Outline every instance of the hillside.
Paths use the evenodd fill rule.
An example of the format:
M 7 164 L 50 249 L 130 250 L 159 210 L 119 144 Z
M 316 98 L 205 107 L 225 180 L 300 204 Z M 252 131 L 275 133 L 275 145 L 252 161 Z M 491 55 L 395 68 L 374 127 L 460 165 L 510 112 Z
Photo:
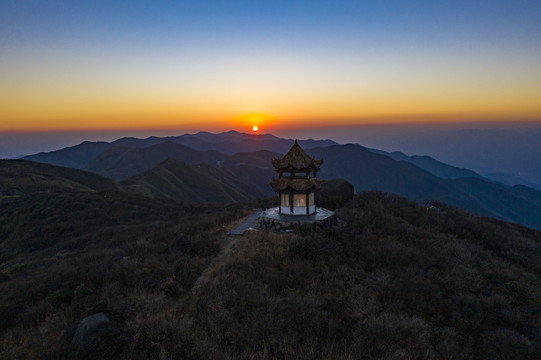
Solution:
M 421 202 L 425 200 L 438 200 L 476 213 L 541 229 L 541 192 L 525 187 L 509 187 L 476 177 L 452 179 L 443 179 L 421 169 L 414 165 L 404 161 L 396 161 L 384 155 L 376 154 L 358 145 L 345 145 L 311 149 L 307 152 L 319 159 L 324 157 L 325 161 L 321 169 L 321 176 L 325 178 L 344 178 L 353 184 L 356 191 L 377 190 L 399 194 L 413 200 Z M 521 189 L 528 189 L 529 195 L 525 195 Z
M 107 150 L 92 160 L 85 168 L 85 170 L 91 171 L 118 181 L 148 170 L 167 159 L 176 159 L 192 165 L 204 163 L 216 166 L 219 161 L 223 161 L 227 156 L 217 151 L 212 150 L 206 151 L 198 151 L 186 146 L 167 141 L 158 144 L 143 148 L 130 148 L 115 146 L 111 147 Z
M 21 159 L 32 161 L 51 164 L 53 165 L 69 167 L 79 169 L 84 169 L 90 161 L 91 161 L 97 156 L 107 150 L 111 145 L 106 142 L 94 142 L 86 141 L 80 144 L 50 152 L 43 152 L 36 154 L 25 156 Z
M 140 302 L 127 303 L 140 296 L 146 297 L 161 293 L 167 286 L 165 282 L 173 265 L 183 282 L 192 283 L 198 275 L 198 271 L 220 248 L 213 235 L 208 239 L 207 231 L 213 231 L 248 212 L 245 205 L 219 206 L 186 205 L 166 200 L 157 200 L 121 191 L 116 187 L 100 186 L 93 188 L 73 185 L 101 179 L 108 184 L 113 182 L 90 173 L 24 161 L 2 161 L 1 168 L 0 189 L 12 188 L 10 174 L 17 173 L 17 182 L 25 187 L 14 195 L 0 197 L 0 358 L 53 358 L 58 359 L 79 357 L 70 355 L 69 343 L 75 326 L 89 312 L 114 309 L 114 317 L 119 325 L 129 318 L 133 320 Z M 130 331 L 122 325 L 126 333 L 113 333 L 114 339 L 92 349 L 99 354 L 90 357 L 106 358 L 113 354 L 121 353 L 130 358 L 130 350 L 126 347 Z M 43 177 L 36 177 L 36 166 L 45 169 Z M 167 239 L 168 245 L 164 246 L 160 239 Z M 73 181 L 73 174 L 79 175 L 77 181 Z M 114 344 L 118 349 L 108 349 Z
M 150 170 L 134 176 L 121 183 L 128 191 L 140 193 L 145 195 L 197 203 L 211 202 L 232 203 L 273 196 L 274 194 L 270 186 L 260 186 L 261 184 L 268 183 L 273 174 L 269 171 L 263 171 L 259 168 L 248 165 L 236 165 L 225 167 L 212 167 L 206 164 L 191 166 L 179 160 L 168 159 Z
M 65 191 L 114 191 L 119 190 L 119 186 L 113 181 L 95 174 L 70 168 L 60 167 L 42 163 L 20 160 L 0 160 L 0 196 L 20 196 L 27 195 L 38 192 Z
M 0 357 L 4 358 L 229 359 L 383 359 L 531 359 L 541 357 L 540 323 L 541 301 L 541 232 L 487 218 L 479 218 L 439 203 L 432 210 L 397 196 L 373 192 L 360 194 L 336 211 L 343 224 L 314 233 L 305 227 L 291 234 L 253 233 L 241 238 L 226 236 L 226 232 L 253 208 L 255 204 L 220 206 L 187 205 L 172 201 L 154 199 L 119 191 L 61 189 L 44 183 L 37 186 L 46 191 L 0 198 Z M 112 321 L 77 345 L 69 345 L 81 319 L 96 313 L 106 314 Z

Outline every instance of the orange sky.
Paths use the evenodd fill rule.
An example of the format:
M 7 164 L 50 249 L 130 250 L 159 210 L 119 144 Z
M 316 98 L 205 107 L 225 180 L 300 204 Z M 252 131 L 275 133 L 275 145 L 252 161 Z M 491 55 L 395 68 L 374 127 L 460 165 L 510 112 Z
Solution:
M 7 73 L 6 66 L 0 90 L 0 131 L 31 130 L 134 129 L 195 129 L 216 130 L 254 125 L 286 127 L 291 124 L 320 125 L 325 122 L 345 124 L 390 121 L 452 121 L 514 119 L 520 120 L 541 119 L 541 58 L 522 59 L 507 55 L 509 59 L 498 66 L 487 67 L 481 59 L 468 64 L 468 57 L 452 64 L 403 65 L 393 69 L 394 62 L 381 54 L 387 64 L 380 64 L 375 58 L 358 69 L 351 59 L 340 67 L 340 58 L 334 59 L 337 64 L 313 61 L 309 66 L 303 66 L 285 57 L 264 68 L 252 69 L 262 59 L 238 57 L 238 64 L 231 59 L 229 68 L 223 64 L 192 64 L 186 69 L 177 69 L 172 65 L 153 70 L 151 77 L 148 73 L 149 63 L 132 64 L 127 68 L 123 65 L 128 59 L 118 59 L 105 69 L 93 68 L 93 63 L 76 63 L 67 68 L 49 59 L 36 71 L 33 61 L 18 61 L 8 65 L 13 68 Z

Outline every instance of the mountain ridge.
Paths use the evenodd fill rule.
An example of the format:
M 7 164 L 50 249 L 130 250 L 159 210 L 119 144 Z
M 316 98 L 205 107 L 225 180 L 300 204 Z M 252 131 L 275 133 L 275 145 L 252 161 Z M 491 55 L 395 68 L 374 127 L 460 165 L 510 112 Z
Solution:
M 166 142 L 171 142 L 186 146 L 199 151 L 214 150 L 231 155 L 240 152 L 263 150 L 268 150 L 279 153 L 285 153 L 294 142 L 294 139 L 283 139 L 270 134 L 246 134 L 231 130 L 231 131 L 216 134 L 202 131 L 195 134 L 185 134 L 177 136 L 161 137 L 152 136 L 144 139 L 129 137 L 121 138 L 111 142 L 95 142 L 85 141 L 77 145 L 49 152 L 43 152 L 22 157 L 21 159 L 49 163 L 55 165 L 84 169 L 98 156 L 113 146 L 120 146 L 130 148 L 144 148 Z M 323 145 L 332 145 L 337 143 L 331 140 L 318 140 L 309 139 L 298 141 L 305 149 Z
M 516 222 L 541 229 L 541 201 L 535 190 L 509 187 L 488 180 L 469 170 L 453 167 L 428 157 L 408 157 L 400 152 L 393 155 L 367 149 L 357 144 L 336 145 L 304 149 L 309 153 L 319 158 L 326 158 L 320 174 L 322 178 L 343 178 L 353 184 L 356 191 L 376 190 L 399 194 L 415 201 L 432 200 L 442 201 L 471 211 L 478 214 Z M 144 171 L 150 171 L 160 163 L 170 158 L 180 160 L 190 165 L 207 164 L 215 168 L 236 166 L 239 173 L 244 173 L 250 176 L 252 181 L 246 188 L 250 188 L 253 183 L 257 185 L 251 193 L 266 193 L 270 179 L 264 180 L 264 173 L 273 174 L 270 165 L 270 158 L 280 155 L 269 150 L 260 153 L 246 152 L 234 154 L 222 153 L 216 150 L 201 151 L 169 141 L 165 141 L 146 147 L 121 147 L 109 144 L 109 149 L 96 157 L 87 167 L 96 172 L 117 180 L 124 180 Z M 186 136 L 201 142 L 209 138 L 223 138 L 223 144 L 241 143 L 243 148 L 250 145 L 245 139 L 253 139 L 254 135 L 229 132 L 220 134 L 202 133 Z M 174 170 L 166 170 L 161 167 L 152 175 L 147 174 L 145 180 L 137 178 L 145 192 L 160 194 L 160 190 L 147 182 L 152 178 L 163 183 L 166 172 L 175 178 Z M 225 170 L 207 170 L 207 178 L 212 173 L 225 182 Z M 184 187 L 190 172 L 177 170 L 184 175 L 184 180 L 177 178 L 173 182 Z M 119 142 L 139 142 L 142 140 L 126 138 Z M 235 162 L 247 161 L 247 167 L 241 168 Z M 235 188 L 231 182 L 235 176 L 228 175 L 229 188 Z M 279 142 L 280 146 L 289 146 L 286 140 Z M 246 182 L 240 177 L 236 177 L 236 182 L 241 183 Z M 169 194 L 175 193 L 174 189 L 169 186 Z M 204 176 L 196 171 L 192 176 Z M 212 189 L 218 189 L 218 184 L 214 183 Z M 427 169 L 442 175 L 438 177 Z M 130 183 L 133 189 L 137 188 L 134 183 Z M 238 195 L 233 198 L 246 199 Z M 421 163 L 419 167 L 411 162 Z M 530 196 L 525 196 L 525 192 L 530 192 Z M 470 177 L 460 177 L 464 175 L 473 175 Z M 219 196 L 225 200 L 228 196 Z M 267 144 L 262 141 L 259 145 Z
M 375 149 L 367 148 L 368 150 L 377 154 L 381 154 L 386 155 L 397 161 L 405 161 L 413 164 L 439 177 L 446 179 L 454 179 L 464 177 L 483 177 L 472 170 L 457 167 L 441 162 L 429 156 L 423 155 L 421 156 L 417 155 L 409 156 L 399 151 L 389 152 Z
M 437 200 L 472 211 L 477 214 L 518 222 L 536 228 L 541 228 L 541 219 L 538 214 L 541 214 L 541 192 L 527 187 L 521 187 L 517 189 L 527 189 L 532 194 L 537 195 L 527 197 L 515 189 L 477 177 L 450 179 L 442 179 L 408 162 L 395 160 L 382 154 L 375 154 L 360 145 L 345 145 L 311 149 L 306 152 L 313 156 L 326 159 L 321 171 L 322 177 L 335 178 L 344 178 L 354 185 L 356 191 L 376 190 L 399 194 L 409 199 L 420 202 L 424 200 Z

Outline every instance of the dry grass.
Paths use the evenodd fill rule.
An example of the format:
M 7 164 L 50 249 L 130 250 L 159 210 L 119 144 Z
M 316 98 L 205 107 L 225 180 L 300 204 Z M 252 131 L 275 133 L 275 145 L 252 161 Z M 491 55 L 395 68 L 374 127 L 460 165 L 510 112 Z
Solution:
M 48 205 L 66 218 L 48 225 L 40 219 L 53 217 L 40 204 L 14 208 L 0 208 L 0 217 L 11 213 L 14 223 L 2 228 L 0 292 L 0 358 L 237 359 L 524 359 L 541 357 L 541 268 L 541 233 L 521 227 L 489 219 L 478 218 L 448 207 L 437 213 L 400 198 L 379 193 L 364 193 L 336 211 L 346 225 L 321 231 L 290 234 L 252 232 L 241 238 L 225 236 L 225 230 L 249 211 L 253 204 L 239 205 L 236 212 L 217 207 L 187 207 L 171 202 L 138 202 L 137 198 L 120 196 L 102 204 L 89 193 L 80 211 L 85 211 L 88 223 L 70 217 L 69 200 L 60 196 Z M 104 310 L 114 320 L 113 325 L 96 335 L 86 347 L 74 348 L 68 343 L 82 317 Z M 40 225 L 41 247 L 25 248 L 25 242 L 36 244 L 34 229 L 26 233 L 19 229 Z

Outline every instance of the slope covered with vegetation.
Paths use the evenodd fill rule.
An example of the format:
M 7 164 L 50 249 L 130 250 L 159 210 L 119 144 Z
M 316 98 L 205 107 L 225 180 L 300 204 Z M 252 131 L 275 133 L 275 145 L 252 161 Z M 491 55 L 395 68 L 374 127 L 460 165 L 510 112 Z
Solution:
M 309 153 L 317 158 L 324 158 L 325 162 L 319 175 L 325 179 L 342 178 L 354 185 L 356 191 L 376 190 L 399 194 L 409 199 L 421 202 L 427 199 L 445 202 L 472 212 L 541 229 L 541 192 L 531 189 L 532 196 L 524 196 L 522 187 L 509 187 L 483 178 L 472 171 L 451 166 L 427 157 L 409 157 L 401 153 L 388 153 L 351 144 L 339 145 L 329 140 L 304 140 L 299 142 Z M 270 157 L 281 156 L 271 151 L 286 153 L 293 140 L 282 139 L 269 134 L 262 135 L 244 134 L 232 131 L 218 134 L 202 132 L 193 135 L 187 134 L 175 137 L 152 137 L 145 139 L 123 138 L 110 143 L 86 143 L 52 152 L 29 156 L 24 159 L 77 167 L 120 181 L 148 171 L 156 176 L 145 176 L 137 178 L 144 183 L 131 187 L 145 193 L 182 200 L 186 199 L 185 184 L 197 182 L 197 174 L 190 174 L 180 179 L 171 171 L 173 178 L 167 179 L 162 167 L 154 168 L 167 159 L 175 159 L 191 165 L 207 164 L 215 168 L 242 164 L 254 166 L 245 171 L 251 188 L 268 190 Z M 243 187 L 244 180 L 240 179 L 235 186 Z M 232 196 L 238 200 L 244 200 L 243 196 Z M 163 184 L 167 185 L 165 189 L 160 189 Z M 158 182 L 150 183 L 151 178 Z
M 118 181 L 126 179 L 132 176 L 152 168 L 158 164 L 168 159 L 176 159 L 192 165 L 204 163 L 216 166 L 217 162 L 226 158 L 226 155 L 213 150 L 205 151 L 198 151 L 183 145 L 178 144 L 171 142 L 164 142 L 144 148 L 132 148 L 113 146 L 90 162 L 85 169 Z
M 477 177 L 450 179 L 444 179 L 434 175 L 408 162 L 402 161 L 396 161 L 385 155 L 376 154 L 358 145 L 345 145 L 311 149 L 306 152 L 317 158 L 324 158 L 325 162 L 321 169 L 321 176 L 325 178 L 344 178 L 354 185 L 356 191 L 376 190 L 399 194 L 409 199 L 421 202 L 427 199 L 441 201 L 467 210 L 477 214 L 515 222 L 541 230 L 541 192 L 529 188 L 529 196 L 524 196 L 524 187 L 509 187 Z
M 0 195 L 5 196 L 12 196 L 27 195 L 38 192 L 78 190 L 95 191 L 114 191 L 120 188 L 118 184 L 111 180 L 92 173 L 71 168 L 61 167 L 37 162 L 18 160 L 0 160 Z
M 237 359 L 528 359 L 541 357 L 541 233 L 518 225 L 473 216 L 440 203 L 428 208 L 394 195 L 376 192 L 361 193 L 335 210 L 342 223 L 317 232 L 305 227 L 288 234 L 256 232 L 243 237 L 227 237 L 226 232 L 254 208 L 253 204 L 195 206 L 113 190 L 72 189 L 66 192 L 57 189 L 1 198 L 0 207 L 0 358 Z M 79 345 L 70 344 L 78 323 L 86 316 L 103 312 L 113 321 Z
M 294 235 L 254 233 L 238 248 L 237 253 L 213 265 L 205 274 L 205 281 L 196 287 L 191 316 L 197 320 L 191 329 L 208 341 L 207 349 L 214 349 L 213 355 L 224 353 L 236 358 L 423 359 L 517 359 L 537 358 L 541 355 L 540 322 L 538 314 L 541 309 L 541 233 L 505 223 L 471 216 L 440 204 L 438 209 L 430 210 L 396 196 L 379 193 L 363 193 L 337 212 L 344 226 L 329 228 L 321 232 L 302 231 Z
M 70 169 L 63 175 L 64 169 L 43 165 L 50 170 L 46 181 L 40 181 L 30 169 L 36 164 L 27 161 L 10 163 L 20 167 L 17 178 L 26 187 L 15 195 L 0 197 L 0 358 L 55 358 L 86 357 L 84 352 L 75 351 L 69 345 L 78 322 L 87 315 L 104 310 L 114 319 L 115 326 L 106 329 L 109 338 L 100 336 L 91 346 L 95 358 L 107 358 L 121 355 L 125 358 L 132 358 L 130 345 L 138 328 L 133 332 L 126 327 L 128 319 L 135 320 L 141 305 L 153 302 L 164 294 L 177 295 L 187 290 L 221 247 L 214 233 L 223 234 L 222 227 L 252 210 L 250 205 L 217 206 L 187 205 L 165 200 L 158 200 L 102 186 L 93 189 L 79 185 L 88 181 L 103 180 L 112 184 L 113 182 L 90 173 Z M 67 180 L 73 173 L 89 177 L 74 182 Z M 1 184 L 6 189 L 4 175 Z
M 264 171 L 260 168 L 249 165 L 238 165 L 223 167 L 215 167 L 205 164 L 192 166 L 178 160 L 168 159 L 150 170 L 134 176 L 121 183 L 128 191 L 140 193 L 145 195 L 196 203 L 206 203 L 210 202 L 229 203 L 243 201 L 272 196 L 273 192 L 272 188 L 266 184 L 273 174 L 272 170 Z

